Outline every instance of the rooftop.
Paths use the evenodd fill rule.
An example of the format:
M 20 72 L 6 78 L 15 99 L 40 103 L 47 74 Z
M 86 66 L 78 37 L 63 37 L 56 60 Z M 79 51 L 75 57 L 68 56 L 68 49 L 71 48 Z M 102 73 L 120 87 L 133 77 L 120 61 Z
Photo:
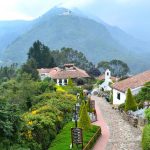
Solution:
M 127 92 L 125 91 L 129 88 L 132 89 L 137 88 L 144 85 L 145 83 L 150 81 L 150 70 L 146 71 L 142 73 L 136 75 L 121 81 L 117 82 L 113 85 L 113 88 L 122 92 Z

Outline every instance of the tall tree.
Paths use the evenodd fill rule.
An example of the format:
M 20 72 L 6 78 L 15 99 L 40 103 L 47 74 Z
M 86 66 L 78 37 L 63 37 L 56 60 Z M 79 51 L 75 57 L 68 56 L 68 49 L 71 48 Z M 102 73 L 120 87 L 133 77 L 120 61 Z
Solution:
M 129 71 L 130 71 L 128 65 L 124 62 L 120 60 L 114 60 L 110 61 L 109 65 L 112 73 L 113 75 L 119 77 L 126 76 Z
M 125 110 L 126 112 L 130 110 L 134 111 L 137 110 L 137 105 L 135 100 L 132 94 L 130 89 L 128 89 L 126 96 L 125 106 Z
M 32 47 L 29 49 L 28 56 L 28 60 L 33 59 L 35 60 L 37 64 L 37 68 L 47 68 L 55 66 L 54 60 L 50 52 L 50 49 L 39 41 L 35 41 L 37 42 L 34 42 Z
M 99 62 L 97 66 L 102 73 L 104 73 L 106 69 L 110 69 L 111 72 L 113 76 L 120 77 L 124 77 L 128 75 L 126 74 L 128 74 L 130 70 L 127 64 L 124 62 L 120 60 L 112 60 L 110 61 L 103 61 Z

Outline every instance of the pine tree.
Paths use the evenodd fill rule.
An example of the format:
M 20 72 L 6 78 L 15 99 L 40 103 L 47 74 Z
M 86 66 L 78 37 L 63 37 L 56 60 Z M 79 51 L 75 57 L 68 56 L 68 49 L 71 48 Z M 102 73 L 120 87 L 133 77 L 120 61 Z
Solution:
M 137 105 L 135 100 L 132 94 L 130 89 L 128 89 L 126 96 L 125 106 L 125 110 L 126 112 L 130 110 L 134 111 L 137 110 Z
M 79 120 L 79 127 L 84 128 L 82 129 L 87 130 L 91 128 L 91 122 L 87 112 L 86 105 L 84 104 L 83 106 Z

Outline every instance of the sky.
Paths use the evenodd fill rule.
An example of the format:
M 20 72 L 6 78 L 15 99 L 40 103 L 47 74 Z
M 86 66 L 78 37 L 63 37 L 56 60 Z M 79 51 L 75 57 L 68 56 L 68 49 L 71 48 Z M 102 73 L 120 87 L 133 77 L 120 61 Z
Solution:
M 53 7 L 57 5 L 69 8 L 73 8 L 76 7 L 82 11 L 86 14 L 90 14 L 94 15 L 98 17 L 107 23 L 111 25 L 120 27 L 128 33 L 138 38 L 146 41 L 150 41 L 150 0 L 0 0 L 0 20 L 13 20 L 20 19 L 31 20 L 43 14 L 47 11 Z

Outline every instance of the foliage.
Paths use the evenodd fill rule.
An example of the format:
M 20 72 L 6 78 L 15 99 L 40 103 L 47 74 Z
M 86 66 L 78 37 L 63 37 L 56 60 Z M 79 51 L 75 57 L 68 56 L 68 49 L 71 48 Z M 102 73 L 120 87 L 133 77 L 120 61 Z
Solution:
M 82 69 L 86 69 L 84 70 L 88 71 L 95 66 L 90 62 L 87 59 L 82 52 L 80 52 L 71 48 L 67 48 L 63 47 L 59 52 L 59 50 L 51 51 L 51 55 L 52 55 L 56 64 L 56 66 L 60 66 L 61 68 L 64 64 L 69 63 L 73 63 L 78 67 Z
M 31 58 L 33 59 L 29 59 L 26 63 L 22 65 L 21 70 L 21 74 L 26 73 L 30 75 L 31 75 L 31 77 L 35 80 L 39 79 L 39 77 L 37 69 L 37 64 L 35 60 L 36 59 Z
M 11 79 L 15 77 L 17 73 L 17 64 L 11 64 L 13 65 L 2 67 L 0 67 L 0 82 L 5 82 L 3 81 L 7 82 L 6 81 Z
M 50 52 L 50 49 L 39 41 L 36 41 L 34 42 L 32 47 L 30 47 L 28 54 L 28 60 L 33 59 L 34 59 L 37 65 L 37 68 L 48 68 L 53 67 L 55 66 L 54 59 Z
M 150 123 L 150 108 L 146 110 L 145 111 L 145 117 L 147 118 L 149 125 Z
M 69 78 L 68 81 L 68 86 L 72 87 L 73 86 L 73 82 L 71 78 Z
M 122 77 L 126 76 L 129 72 L 130 70 L 127 64 L 124 62 L 120 60 L 111 60 L 110 62 L 106 61 L 103 61 L 98 63 L 98 67 L 100 70 L 100 71 L 104 73 L 106 69 L 109 69 L 110 70 L 112 75 L 118 77 Z
M 91 122 L 88 114 L 87 111 L 86 105 L 84 104 L 81 110 L 81 114 L 79 120 L 79 124 L 78 122 L 79 126 L 79 127 L 83 128 L 85 131 L 90 129 L 91 127 Z
M 120 111 L 126 110 L 125 109 L 125 103 L 123 103 L 119 105 L 118 108 Z
M 96 84 L 99 85 L 100 85 L 105 81 L 103 80 L 97 80 Z
M 93 85 L 91 84 L 86 84 L 82 86 L 83 91 L 84 89 L 90 91 L 93 89 Z
M 88 98 L 88 100 L 86 104 L 86 106 L 87 112 L 91 112 L 90 113 L 94 111 L 95 110 L 92 110 L 90 103 L 90 98 Z
M 141 90 L 135 97 L 138 102 L 142 102 L 141 101 L 143 102 L 146 101 L 150 101 L 150 82 L 147 82 Z
M 126 96 L 125 106 L 125 110 L 126 112 L 130 110 L 134 110 L 133 111 L 137 110 L 137 105 L 135 100 L 132 94 L 130 89 L 128 89 Z
M 143 130 L 142 139 L 142 149 L 145 150 L 149 150 L 150 148 L 150 125 L 146 125 Z
M 22 122 L 20 117 L 19 115 L 19 111 L 15 105 L 11 105 L 4 100 L 2 99 L 0 99 L 0 132 L 1 130 L 0 135 L 0 142 L 1 140 L 0 145 L 1 149 L 8 149 L 10 145 L 12 145 L 16 143 L 20 140 L 20 136 L 19 132 L 21 128 L 21 122 Z
M 62 113 L 56 108 L 52 105 L 48 104 L 50 105 L 41 106 L 40 108 L 35 109 L 30 112 L 28 112 L 23 115 L 24 121 L 25 121 L 27 126 L 24 127 L 23 134 L 25 139 L 29 145 L 30 148 L 33 149 L 34 145 L 31 144 L 33 143 L 39 145 L 40 149 L 44 150 L 48 148 L 51 142 L 55 137 L 59 128 L 61 128 L 61 122 L 63 118 Z
M 56 136 L 55 140 L 54 140 L 49 148 L 49 150 L 58 150 L 60 149 L 65 150 L 69 150 L 69 149 L 71 142 L 71 133 L 70 135 L 71 129 L 74 125 L 74 123 L 73 122 L 69 122 L 69 123 L 65 125 L 61 132 Z M 99 127 L 97 126 L 92 125 L 92 128 L 91 129 L 87 131 L 83 131 L 83 144 L 86 145 L 90 140 L 96 132 L 97 131 Z M 73 150 L 79 149 L 82 146 L 80 145 L 78 149 L 75 144 Z

